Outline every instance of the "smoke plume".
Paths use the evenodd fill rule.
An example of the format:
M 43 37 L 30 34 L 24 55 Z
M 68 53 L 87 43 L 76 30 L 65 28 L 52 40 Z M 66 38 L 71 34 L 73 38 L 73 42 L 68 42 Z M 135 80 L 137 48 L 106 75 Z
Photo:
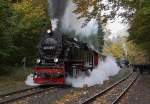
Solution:
M 61 18 L 63 17 L 66 6 L 67 0 L 48 0 L 48 11 L 52 25 L 52 29 L 55 30 L 56 29 L 61 30 L 59 29 L 62 23 L 61 22 Z M 56 21 L 57 19 L 57 23 Z M 53 27 L 54 26 L 56 27 Z
M 51 18 L 52 19 L 61 19 L 61 18 L 64 14 L 64 13 L 66 6 L 67 0 L 48 0 L 48 11 Z
M 76 14 L 72 12 L 76 9 L 76 4 L 73 3 L 72 0 L 69 0 L 67 4 L 67 5 L 64 15 L 62 19 L 62 23 L 61 27 L 62 25 L 62 30 L 65 31 L 70 32 L 75 31 L 75 32 L 77 35 L 80 34 L 84 36 L 87 36 L 92 35 L 97 33 L 97 28 L 98 30 L 97 26 L 98 28 L 98 24 L 96 20 L 97 19 L 93 19 L 90 21 L 89 22 L 85 27 L 81 28 L 83 23 L 84 23 L 86 18 L 82 18 L 78 19 L 78 18 L 80 14 Z M 90 12 L 94 9 L 92 8 L 93 7 L 89 8 L 89 12 Z
M 114 76 L 115 75 L 119 72 L 120 68 L 117 65 L 115 61 L 112 57 L 108 56 L 105 60 L 106 61 L 100 61 L 97 67 L 90 72 L 90 76 L 88 76 L 82 75 L 76 78 L 67 77 L 66 79 L 66 83 L 69 84 L 70 84 L 74 87 L 83 87 L 84 85 L 91 86 L 98 84 L 103 84 L 104 81 L 109 79 L 110 76 Z
M 58 23 L 58 19 L 51 19 L 52 29 L 52 31 L 55 31 L 56 30 L 58 26 L 57 27 Z
M 76 35 L 82 34 L 80 35 L 87 36 L 92 35 L 97 33 L 97 29 L 98 25 L 96 19 L 92 19 L 84 28 L 81 28 L 83 23 L 85 22 L 85 18 L 78 19 L 79 14 L 76 14 L 72 12 L 76 9 L 76 4 L 71 1 L 73 0 L 48 0 L 48 10 L 51 21 L 56 20 L 58 21 L 56 22 L 52 22 L 52 26 L 56 26 L 56 28 L 54 29 L 60 30 L 64 32 L 70 32 L 74 31 Z M 90 7 L 89 10 L 90 13 L 93 9 L 93 7 Z

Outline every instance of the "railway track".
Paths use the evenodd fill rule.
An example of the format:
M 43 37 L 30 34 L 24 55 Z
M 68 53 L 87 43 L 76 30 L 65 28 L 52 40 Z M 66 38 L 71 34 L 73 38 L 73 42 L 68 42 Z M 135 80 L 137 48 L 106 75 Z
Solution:
M 98 93 L 93 96 L 89 98 L 84 100 L 85 101 L 80 102 L 80 104 L 115 104 L 119 102 L 122 97 L 135 82 L 138 78 L 139 74 L 133 73 L 133 72 L 131 73 L 126 77 L 117 82 L 111 86 Z
M 12 92 L 6 94 L 0 95 L 0 104 L 4 104 L 18 100 L 23 98 L 30 97 L 30 96 L 38 94 L 44 92 L 48 90 L 53 89 L 53 87 L 48 87 L 44 88 L 36 86 L 37 87 L 32 87 L 20 90 Z

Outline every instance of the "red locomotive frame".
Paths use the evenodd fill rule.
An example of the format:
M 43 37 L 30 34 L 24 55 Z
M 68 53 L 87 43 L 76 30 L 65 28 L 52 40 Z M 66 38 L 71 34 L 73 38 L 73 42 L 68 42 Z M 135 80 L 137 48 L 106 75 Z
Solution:
M 36 66 L 33 70 L 35 71 L 33 72 L 40 73 L 44 73 L 52 75 L 57 74 L 61 74 L 64 76 L 62 77 L 58 77 L 60 78 L 56 77 L 54 78 L 46 77 L 42 77 L 38 76 L 33 78 L 34 82 L 38 84 L 57 84 L 61 85 L 65 84 L 65 66 L 64 64 L 62 68 L 62 66 L 60 67 L 56 67 L 44 66 L 46 67 Z M 93 59 L 92 68 L 91 70 L 97 66 L 98 64 L 99 57 L 97 52 L 96 51 L 92 51 L 93 53 L 93 57 L 92 55 Z M 72 62 L 71 66 L 72 65 L 74 65 L 78 67 L 78 69 L 82 70 L 82 72 L 85 71 L 85 72 L 87 71 L 83 69 L 85 69 L 84 66 L 84 61 L 75 61 L 77 62 Z M 66 63 L 68 63 L 67 61 Z M 70 65 L 70 62 L 69 63 Z
M 34 77 L 34 79 L 33 77 L 34 83 L 41 84 L 64 84 L 64 80 L 65 82 L 64 78 L 53 78 L 45 77 L 45 78 L 37 76 L 38 77 Z M 36 67 L 32 70 L 34 70 L 34 72 L 40 73 L 55 74 L 64 74 L 65 72 L 64 68 L 63 67 L 61 68 L 53 68 L 46 66 L 48 67 Z

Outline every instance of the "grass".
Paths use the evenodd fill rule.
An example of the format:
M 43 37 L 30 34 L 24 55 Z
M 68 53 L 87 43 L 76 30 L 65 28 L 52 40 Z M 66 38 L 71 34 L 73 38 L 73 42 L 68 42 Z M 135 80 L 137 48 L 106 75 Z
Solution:
M 28 68 L 24 69 L 20 67 L 10 67 L 9 71 L 6 72 L 2 74 L 1 72 L 0 79 L 0 86 L 5 84 L 6 85 L 18 83 L 24 82 L 28 74 L 29 75 L 31 72 L 32 74 L 32 68 Z
M 125 76 L 129 74 L 130 70 L 129 72 L 129 69 L 121 69 L 117 75 L 111 77 L 109 78 L 113 81 L 124 78 Z
M 21 88 L 25 88 L 27 87 L 24 82 L 25 82 L 26 79 L 29 74 L 32 73 L 32 68 L 28 68 L 24 69 L 20 67 L 9 67 L 9 70 L 8 68 L 6 73 L 6 70 L 3 74 L 1 71 L 0 78 L 0 94 L 2 94 L 10 92 L 17 90 Z
M 32 73 L 32 68 L 28 68 L 24 69 L 23 68 L 20 68 L 16 69 L 11 75 L 10 73 L 10 78 L 14 79 L 16 81 L 21 81 L 26 79 L 27 75 L 30 75 L 28 74 Z

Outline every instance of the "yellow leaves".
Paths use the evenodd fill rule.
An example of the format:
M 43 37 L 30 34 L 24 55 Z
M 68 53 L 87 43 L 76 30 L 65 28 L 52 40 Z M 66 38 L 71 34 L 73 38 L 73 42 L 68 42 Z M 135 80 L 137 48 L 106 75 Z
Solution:
M 93 6 L 94 8 L 96 6 L 97 2 L 96 0 L 74 0 L 75 4 L 76 2 L 77 7 L 75 11 L 73 12 L 80 14 L 82 14 L 82 17 L 87 17 L 89 13 L 88 11 L 89 7 Z
M 128 59 L 131 60 L 132 63 L 139 64 L 144 63 L 148 63 L 148 59 L 149 61 L 148 57 L 149 59 L 148 54 L 146 53 L 147 52 L 143 50 L 138 47 L 137 46 L 137 45 L 132 42 L 128 42 Z
M 31 0 L 24 0 L 20 3 L 15 3 L 12 5 L 12 9 L 14 12 L 16 16 L 16 18 L 18 21 L 20 23 L 24 25 L 24 27 L 29 28 L 33 25 L 31 24 L 38 24 L 38 21 L 40 24 L 41 20 L 41 19 L 45 19 L 46 17 L 46 13 L 45 9 L 44 4 L 39 2 L 38 0 L 38 2 L 34 2 Z
M 14 3 L 12 7 L 12 9 L 18 12 L 19 13 L 27 13 L 32 10 L 31 7 L 32 9 L 32 4 L 27 1 L 23 1 L 22 3 Z
M 17 13 L 30 15 L 31 14 L 36 14 L 37 12 L 40 13 L 42 12 L 43 14 L 44 8 L 43 9 L 44 5 L 40 4 L 35 4 L 37 5 L 34 4 L 33 6 L 32 0 L 25 0 L 20 3 L 15 3 L 12 5 L 12 9 L 16 11 Z M 40 15 L 39 13 L 38 15 Z
M 96 5 L 97 1 L 98 0 L 93 0 L 91 1 L 93 5 Z
M 113 57 L 116 57 L 114 58 L 119 59 L 123 57 L 123 52 L 121 44 L 115 43 L 110 44 L 109 46 L 105 46 L 104 49 L 104 53 L 108 55 L 113 55 Z
M 112 55 L 113 56 L 117 59 L 126 58 L 126 53 L 124 49 L 123 44 L 126 44 L 127 55 L 127 59 L 128 59 L 130 63 L 135 64 L 148 63 L 149 57 L 147 53 L 145 53 L 147 52 L 143 50 L 138 47 L 137 46 L 136 44 L 130 41 L 131 42 L 127 42 L 126 39 L 120 39 L 119 41 L 112 43 L 110 43 L 106 46 L 105 44 L 104 50 L 104 54 L 108 55 Z

